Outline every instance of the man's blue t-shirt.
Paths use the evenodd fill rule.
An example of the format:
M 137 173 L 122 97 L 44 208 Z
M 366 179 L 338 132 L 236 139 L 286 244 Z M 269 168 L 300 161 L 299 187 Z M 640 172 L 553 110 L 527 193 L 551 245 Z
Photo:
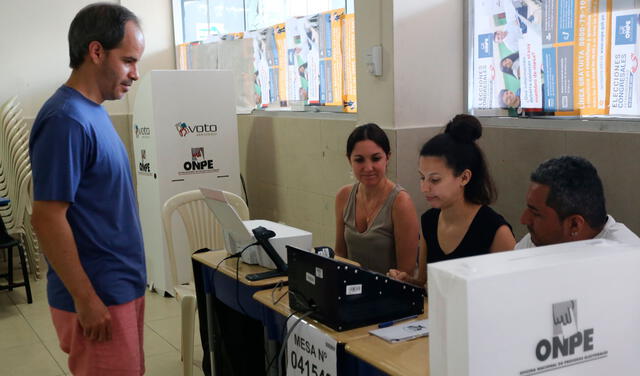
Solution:
M 98 295 L 106 306 L 126 303 L 144 295 L 146 283 L 146 273 L 142 235 L 127 153 L 106 112 L 102 106 L 91 101 L 70 87 L 61 86 L 43 106 L 35 120 L 30 137 L 30 153 L 32 168 L 34 199 L 38 201 L 64 201 L 70 203 L 66 216 L 72 230 L 82 265 Z M 51 266 L 48 272 L 48 299 L 51 306 L 62 310 L 74 312 L 75 308 L 71 296 Z

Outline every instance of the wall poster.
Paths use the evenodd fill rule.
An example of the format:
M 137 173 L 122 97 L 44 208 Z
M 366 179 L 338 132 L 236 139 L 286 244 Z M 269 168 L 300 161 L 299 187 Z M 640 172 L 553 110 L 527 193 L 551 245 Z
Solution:
M 640 5 L 634 0 L 472 0 L 473 39 L 472 80 L 470 87 L 472 100 L 470 106 L 475 110 L 502 109 L 514 116 L 526 113 L 559 116 L 640 115 L 640 84 L 634 79 L 638 66 L 639 41 L 638 32 Z

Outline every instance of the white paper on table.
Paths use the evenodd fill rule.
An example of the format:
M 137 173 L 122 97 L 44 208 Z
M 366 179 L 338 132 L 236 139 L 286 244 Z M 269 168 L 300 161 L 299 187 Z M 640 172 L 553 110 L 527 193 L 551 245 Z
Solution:
M 428 318 L 423 320 L 413 321 L 391 326 L 386 328 L 371 330 L 369 333 L 377 336 L 389 342 L 394 343 L 401 342 L 420 337 L 427 336 L 429 333 L 429 329 Z

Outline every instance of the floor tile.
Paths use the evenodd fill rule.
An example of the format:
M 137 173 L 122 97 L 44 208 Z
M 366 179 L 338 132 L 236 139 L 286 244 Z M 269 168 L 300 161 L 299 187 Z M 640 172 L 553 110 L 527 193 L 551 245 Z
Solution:
M 164 297 L 154 292 L 147 291 L 145 298 L 145 321 L 163 319 L 180 316 L 180 306 L 174 297 Z
M 6 319 L 20 315 L 20 313 L 11 300 L 8 294 L 5 290 L 4 292 L 0 292 L 0 322 Z
M 30 285 L 33 301 L 37 301 L 46 302 L 47 298 L 46 291 L 46 279 L 34 280 L 32 277 L 30 280 Z M 25 287 L 19 287 L 8 293 L 14 304 L 27 304 L 26 289 Z
M 12 376 L 31 376 L 35 375 L 42 376 L 56 376 L 65 373 L 59 366 L 49 352 L 41 342 L 14 347 L 0 351 L 0 364 L 2 368 L 3 375 Z
M 145 356 L 145 365 L 146 371 L 145 375 L 150 376 L 173 376 L 182 374 L 182 364 L 180 361 L 180 356 L 179 352 L 168 352 L 170 353 L 158 354 L 150 356 Z M 202 370 L 199 366 L 194 365 L 193 370 L 193 376 L 203 376 L 204 374 Z
M 174 376 L 182 374 L 182 365 L 180 361 L 180 355 L 178 351 L 174 351 L 162 354 L 157 354 L 149 356 L 145 356 L 145 365 L 146 371 L 145 375 L 152 376 Z
M 55 328 L 52 319 L 49 314 L 45 316 L 40 316 L 33 318 L 28 319 L 27 321 L 37 335 L 41 341 L 57 340 L 57 336 Z
M 181 329 L 180 324 L 180 317 L 176 317 L 174 318 L 163 319 L 157 320 L 148 320 L 146 323 L 149 328 L 173 346 L 176 350 L 180 350 L 180 333 Z
M 22 300 L 17 299 L 15 294 L 10 296 L 16 306 L 19 310 L 22 315 L 27 319 L 31 319 L 42 318 L 50 317 L 50 310 L 49 305 L 46 299 L 34 300 L 32 304 L 26 303 L 26 299 Z
M 51 319 L 46 294 L 46 280 L 32 281 L 33 304 L 27 304 L 25 289 L 17 289 L 11 292 L 0 292 L 0 332 L 3 337 L 13 338 L 11 342 L 0 342 L 0 375 L 5 376 L 39 375 L 52 376 L 68 375 L 67 356 L 60 348 Z M 182 366 L 179 353 L 180 341 L 180 304 L 173 298 L 166 298 L 151 292 L 146 293 L 145 325 L 145 358 L 147 365 L 146 375 L 155 376 L 171 375 L 172 376 L 181 374 Z M 194 354 L 198 364 L 194 367 L 194 375 L 202 376 L 201 363 L 203 351 L 199 339 L 197 321 Z
M 20 315 L 9 317 L 0 321 L 0 333 L 2 333 L 1 338 L 7 339 L 0 341 L 0 354 L 7 351 L 12 348 L 35 344 L 39 343 L 40 341 L 38 337 L 26 320 Z M 0 366 L 2 363 L 0 360 Z
M 166 353 L 177 350 L 177 348 L 171 345 L 168 341 L 163 338 L 149 327 L 145 324 L 144 335 L 144 347 L 145 357 L 159 354 Z
M 71 373 L 68 367 L 68 355 L 62 351 L 59 345 L 59 341 L 57 339 L 47 340 L 43 341 L 44 345 L 52 356 L 58 365 L 66 374 L 70 375 Z
M 181 317 L 175 317 L 171 318 L 158 320 L 149 320 L 146 322 L 149 327 L 170 343 L 174 347 L 179 350 L 181 339 Z M 194 344 L 198 345 L 201 343 L 200 338 L 200 333 L 198 317 L 196 312 L 194 331 Z

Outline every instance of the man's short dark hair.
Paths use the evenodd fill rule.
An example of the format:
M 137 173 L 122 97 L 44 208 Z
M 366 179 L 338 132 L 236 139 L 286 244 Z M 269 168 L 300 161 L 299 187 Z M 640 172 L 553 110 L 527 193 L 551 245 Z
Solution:
M 549 186 L 550 190 L 546 202 L 548 206 L 555 210 L 561 220 L 576 214 L 581 215 L 592 228 L 599 229 L 606 223 L 607 217 L 602 183 L 594 166 L 587 160 L 581 157 L 573 156 L 562 156 L 557 158 L 550 159 L 542 163 L 531 175 L 531 181 L 537 183 Z
M 86 6 L 77 13 L 70 26 L 68 37 L 69 44 L 70 66 L 73 69 L 79 68 L 88 52 L 89 44 L 93 41 L 99 41 L 105 50 L 110 50 L 117 47 L 124 38 L 125 30 L 125 25 L 128 21 L 132 21 L 139 25 L 139 20 L 131 11 L 124 7 L 119 5 L 108 3 L 97 3 Z

